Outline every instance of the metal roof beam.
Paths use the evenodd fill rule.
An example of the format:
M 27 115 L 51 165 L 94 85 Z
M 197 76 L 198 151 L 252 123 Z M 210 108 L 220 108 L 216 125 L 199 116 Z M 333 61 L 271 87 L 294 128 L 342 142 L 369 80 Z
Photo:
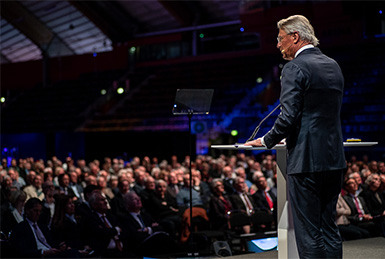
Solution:
M 133 34 L 137 27 L 136 21 L 133 20 L 116 2 L 112 1 L 68 1 L 86 16 L 104 33 L 115 43 L 123 42 L 133 38 Z
M 34 43 L 41 49 L 46 49 L 46 48 L 54 37 L 54 34 L 50 30 L 46 28 L 44 24 L 36 18 L 23 6 L 19 2 L 13 1 L 2 1 L 1 8 L 2 6 L 1 15 L 5 19 L 24 34 Z

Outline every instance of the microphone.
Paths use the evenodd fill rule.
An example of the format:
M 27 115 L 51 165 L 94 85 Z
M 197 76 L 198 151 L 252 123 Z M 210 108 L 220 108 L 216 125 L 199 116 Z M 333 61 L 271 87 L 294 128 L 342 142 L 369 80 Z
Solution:
M 293 44 L 293 42 L 290 46 L 285 49 L 281 50 L 281 52 L 282 54 L 288 50 Z
M 246 142 L 248 142 L 254 140 L 254 139 L 260 128 L 260 127 L 265 120 L 273 113 L 280 107 L 281 107 L 281 104 L 278 104 L 268 115 L 263 118 L 255 129 L 251 136 L 250 137 Z

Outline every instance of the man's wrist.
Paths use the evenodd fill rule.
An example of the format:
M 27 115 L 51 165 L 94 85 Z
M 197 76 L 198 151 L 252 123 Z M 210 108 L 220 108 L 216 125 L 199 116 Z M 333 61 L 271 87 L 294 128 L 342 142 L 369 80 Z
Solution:
M 264 136 L 259 139 L 261 139 L 261 143 L 265 148 L 266 146 L 264 139 Z

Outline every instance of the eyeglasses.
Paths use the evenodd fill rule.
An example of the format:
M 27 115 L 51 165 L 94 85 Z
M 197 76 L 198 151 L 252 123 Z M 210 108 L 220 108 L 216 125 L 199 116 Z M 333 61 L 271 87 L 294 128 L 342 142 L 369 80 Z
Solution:
M 283 39 L 284 38 L 288 35 L 291 35 L 297 32 L 295 31 L 296 32 L 291 32 L 287 34 L 282 37 L 283 36 L 278 36 L 277 38 L 277 42 L 280 43 Z

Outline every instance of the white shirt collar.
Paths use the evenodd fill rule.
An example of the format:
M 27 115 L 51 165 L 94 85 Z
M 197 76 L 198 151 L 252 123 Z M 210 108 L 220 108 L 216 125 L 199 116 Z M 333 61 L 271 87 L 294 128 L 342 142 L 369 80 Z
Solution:
M 307 45 L 306 45 L 302 47 L 296 52 L 295 57 L 295 58 L 303 51 L 310 48 L 314 48 L 314 45 L 310 44 L 309 44 Z

